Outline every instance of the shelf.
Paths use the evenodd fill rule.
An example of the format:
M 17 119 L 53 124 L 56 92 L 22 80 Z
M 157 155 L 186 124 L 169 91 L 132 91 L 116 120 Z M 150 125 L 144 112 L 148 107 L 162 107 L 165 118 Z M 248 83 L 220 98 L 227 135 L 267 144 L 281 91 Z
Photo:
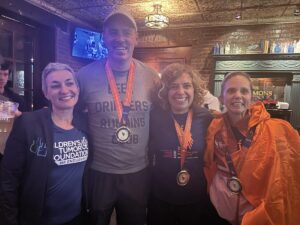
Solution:
M 289 122 L 290 122 L 290 118 L 291 116 L 292 110 L 288 109 L 267 109 L 267 112 L 269 112 L 272 118 L 278 118 L 283 119 Z
M 265 60 L 299 60 L 300 58 L 300 53 L 287 54 L 283 53 L 277 54 L 261 53 L 263 54 L 227 54 L 213 55 L 213 57 L 217 60 L 225 61 L 228 60 L 244 60 L 242 59 L 249 60 Z

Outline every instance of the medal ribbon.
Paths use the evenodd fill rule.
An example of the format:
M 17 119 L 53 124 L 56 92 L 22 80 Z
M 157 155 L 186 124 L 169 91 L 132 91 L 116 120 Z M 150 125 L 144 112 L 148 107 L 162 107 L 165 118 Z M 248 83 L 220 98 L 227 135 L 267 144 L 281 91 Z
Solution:
M 232 159 L 228 150 L 226 150 L 225 154 L 225 158 L 229 169 L 230 175 L 233 177 L 237 177 L 237 173 L 233 163 Z
M 122 122 L 123 116 L 123 107 L 124 105 L 126 108 L 130 108 L 130 106 L 132 98 L 133 87 L 135 70 L 135 66 L 133 62 L 131 62 L 127 81 L 127 85 L 125 95 L 125 97 L 123 101 L 123 106 L 122 103 L 120 97 L 119 91 L 118 91 L 114 75 L 113 74 L 112 70 L 108 61 L 106 61 L 105 68 L 106 74 L 112 93 L 119 121 L 120 122 Z
M 255 132 L 256 128 L 256 125 L 249 129 L 246 135 L 247 136 L 243 136 L 237 128 L 233 128 L 232 126 L 230 132 L 233 134 L 236 139 L 238 143 L 238 150 L 241 150 L 243 146 L 244 147 L 248 149 L 251 146 Z M 237 167 L 238 168 L 235 168 L 230 154 L 228 149 L 226 148 L 225 154 L 225 158 L 231 174 L 232 176 L 236 176 L 237 178 L 237 171 L 240 171 L 243 165 L 247 155 L 248 151 L 244 152 L 243 153 L 240 161 L 238 162 Z M 235 170 L 234 175 L 231 171 Z M 232 168 L 229 167 L 231 166 Z
M 183 167 L 185 161 L 187 150 L 192 147 L 193 141 L 192 136 L 190 131 L 192 122 L 193 112 L 194 111 L 190 110 L 187 116 L 184 130 L 181 128 L 177 121 L 173 118 L 175 125 L 177 135 L 180 145 L 180 153 L 181 157 L 180 162 L 180 167 L 182 171 Z

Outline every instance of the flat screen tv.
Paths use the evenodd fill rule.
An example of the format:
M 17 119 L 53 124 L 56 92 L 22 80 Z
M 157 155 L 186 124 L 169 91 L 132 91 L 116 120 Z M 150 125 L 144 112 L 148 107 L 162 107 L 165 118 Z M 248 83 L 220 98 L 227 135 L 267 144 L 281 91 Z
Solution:
M 90 59 L 97 60 L 104 58 L 107 56 L 108 51 L 103 45 L 103 38 L 102 33 L 96 32 L 89 30 L 77 27 L 74 31 L 74 36 L 72 50 L 72 56 L 76 56 L 77 57 Z

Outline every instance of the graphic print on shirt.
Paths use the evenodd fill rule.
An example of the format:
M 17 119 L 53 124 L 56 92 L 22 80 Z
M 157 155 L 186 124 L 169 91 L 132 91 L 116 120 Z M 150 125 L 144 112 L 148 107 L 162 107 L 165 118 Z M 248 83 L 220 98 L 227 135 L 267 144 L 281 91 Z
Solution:
M 164 149 L 160 150 L 161 157 L 164 158 L 176 159 L 180 159 L 181 157 L 180 147 L 177 147 L 177 149 Z M 195 159 L 199 158 L 199 152 L 201 152 L 201 150 L 195 149 L 191 150 L 191 149 L 188 150 L 186 154 L 186 159 Z
M 62 165 L 74 164 L 75 163 L 86 161 L 88 156 L 88 142 L 86 138 L 87 137 L 82 137 L 82 139 L 70 141 L 60 141 L 54 142 L 53 157 L 54 162 L 59 166 Z
M 148 126 L 147 119 L 147 115 L 150 110 L 151 104 L 149 100 L 142 94 L 134 94 L 134 95 L 130 105 L 130 110 L 129 115 L 126 121 L 126 125 L 129 129 L 131 134 L 126 144 L 139 144 L 139 133 L 137 129 L 142 129 Z M 94 103 L 89 105 L 88 109 L 90 113 L 96 115 L 100 119 L 97 122 L 97 126 L 104 129 L 116 130 L 122 125 L 119 120 L 117 116 L 116 108 L 114 100 L 112 98 L 112 92 L 110 88 L 109 84 L 107 84 L 105 92 L 107 93 L 108 98 Z M 121 102 L 124 99 L 126 91 L 126 83 L 121 82 L 116 82 L 117 88 L 120 95 Z M 115 135 L 115 132 L 111 136 L 111 144 L 120 144 Z
M 145 112 L 149 111 L 150 105 L 149 107 L 149 102 L 144 100 L 143 101 L 133 100 L 131 101 L 129 117 L 127 121 L 128 127 L 131 128 L 137 128 L 144 127 L 145 125 L 145 121 L 144 112 Z M 95 106 L 95 112 L 105 113 L 109 113 L 116 112 L 116 108 L 115 104 L 113 100 L 109 101 L 96 102 Z M 118 128 L 120 125 L 118 119 L 119 118 L 110 119 L 106 119 L 102 118 L 100 124 L 101 122 L 101 127 L 106 128 Z M 119 92 L 122 97 L 124 96 L 126 92 L 126 83 L 116 83 Z M 108 84 L 108 95 L 112 95 L 111 89 L 110 88 Z
M 37 137 L 37 138 L 33 140 L 30 146 L 30 152 L 31 152 L 37 155 L 38 156 L 46 157 L 47 153 L 47 148 L 46 143 L 41 137 Z
M 144 112 L 145 112 L 149 111 L 150 105 L 149 107 L 149 102 L 145 101 L 132 101 L 131 104 L 129 115 L 127 122 L 129 128 L 137 128 L 144 127 L 145 125 L 145 121 Z M 116 112 L 116 109 L 113 101 L 105 101 L 103 102 L 97 102 L 95 105 L 95 110 L 91 112 L 104 113 L 109 113 Z M 118 118 L 102 118 L 100 122 L 100 126 L 103 128 L 116 128 L 120 126 L 120 124 Z

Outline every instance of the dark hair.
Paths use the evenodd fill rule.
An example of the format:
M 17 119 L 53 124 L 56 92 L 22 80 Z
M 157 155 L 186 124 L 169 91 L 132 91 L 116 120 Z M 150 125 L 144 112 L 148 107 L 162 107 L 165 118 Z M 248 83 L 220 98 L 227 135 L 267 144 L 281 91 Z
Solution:
M 5 62 L 1 64 L 1 70 L 9 70 L 10 68 L 10 63 L 9 62 Z
M 239 71 L 234 71 L 236 72 L 230 72 L 225 75 L 224 79 L 221 84 L 221 96 L 223 96 L 223 94 L 225 87 L 226 82 L 232 78 L 237 76 L 241 76 L 245 78 L 249 81 L 251 92 L 252 94 L 253 88 L 253 87 L 250 75 L 248 73 Z
M 168 100 L 168 94 L 169 88 L 172 82 L 179 78 L 183 73 L 187 73 L 191 77 L 194 90 L 194 93 L 193 106 L 201 106 L 204 101 L 203 96 L 204 98 L 205 92 L 205 85 L 204 81 L 200 79 L 200 75 L 190 66 L 186 64 L 176 63 L 175 63 L 168 65 L 161 73 L 161 87 L 159 91 L 158 92 L 158 96 L 159 100 L 158 101 L 162 108 L 166 110 L 170 109 L 170 106 Z

